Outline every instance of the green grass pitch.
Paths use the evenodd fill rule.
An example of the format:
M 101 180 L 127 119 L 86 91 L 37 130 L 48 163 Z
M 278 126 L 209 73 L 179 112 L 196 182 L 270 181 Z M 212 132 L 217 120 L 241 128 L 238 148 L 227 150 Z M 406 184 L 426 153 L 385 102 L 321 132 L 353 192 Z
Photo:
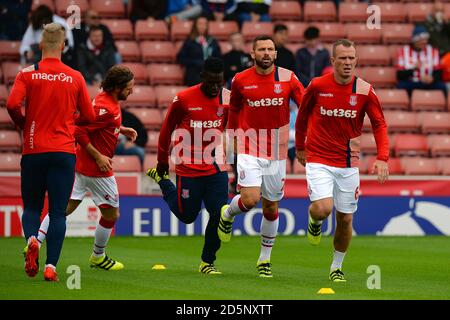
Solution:
M 274 279 L 258 278 L 256 271 L 256 261 L 259 255 L 259 237 L 235 237 L 219 250 L 216 265 L 223 275 L 211 276 L 198 273 L 203 237 L 190 237 L 113 237 L 110 241 L 108 253 L 125 264 L 125 269 L 118 272 L 109 272 L 89 268 L 88 260 L 92 247 L 93 238 L 67 238 L 64 243 L 63 251 L 58 267 L 60 283 L 48 283 L 43 280 L 42 266 L 46 259 L 41 251 L 41 270 L 35 278 L 28 278 L 24 272 L 22 252 L 24 241 L 19 238 L 0 238 L 0 299 L 135 299 L 194 300 L 198 299 L 229 300 L 252 300 L 281 299 L 285 300 L 314 299 L 341 300 L 346 299 L 450 299 L 450 238 L 434 236 L 420 237 L 388 237 L 360 236 L 354 237 L 349 251 L 344 262 L 344 271 L 348 282 L 343 284 L 332 283 L 327 279 L 332 252 L 332 237 L 324 237 L 319 247 L 310 247 L 305 237 L 278 237 L 272 253 Z M 81 270 L 81 290 L 71 290 L 67 288 L 66 281 L 70 275 L 66 272 L 68 265 L 78 265 Z M 370 265 L 379 265 L 381 276 L 381 289 L 367 289 L 367 280 L 373 274 L 366 272 Z M 333 288 L 335 295 L 320 295 L 316 292 L 323 287 Z M 164 264 L 168 269 L 159 271 L 151 270 L 154 264 Z

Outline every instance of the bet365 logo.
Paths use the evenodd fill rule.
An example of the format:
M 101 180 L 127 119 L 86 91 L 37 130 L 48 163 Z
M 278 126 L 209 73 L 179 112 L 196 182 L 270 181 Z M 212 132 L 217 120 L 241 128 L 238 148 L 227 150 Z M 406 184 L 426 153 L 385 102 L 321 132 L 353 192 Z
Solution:
M 335 109 L 330 109 L 328 110 L 326 109 L 322 106 L 320 106 L 320 111 L 321 115 L 332 116 L 336 117 L 355 118 L 357 115 L 357 110 L 353 110 Z

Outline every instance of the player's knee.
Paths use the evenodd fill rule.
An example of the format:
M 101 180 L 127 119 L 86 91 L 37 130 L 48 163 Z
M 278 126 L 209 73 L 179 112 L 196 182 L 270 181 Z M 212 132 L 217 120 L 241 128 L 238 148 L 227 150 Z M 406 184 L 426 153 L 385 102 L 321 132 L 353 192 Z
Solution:
M 338 213 L 336 216 L 336 224 L 342 227 L 347 227 L 352 225 L 353 215 L 354 214 L 348 214 Z
M 317 201 L 312 203 L 309 210 L 312 217 L 317 220 L 323 220 L 327 218 L 331 213 L 333 208 L 332 204 L 330 204 L 326 202 Z

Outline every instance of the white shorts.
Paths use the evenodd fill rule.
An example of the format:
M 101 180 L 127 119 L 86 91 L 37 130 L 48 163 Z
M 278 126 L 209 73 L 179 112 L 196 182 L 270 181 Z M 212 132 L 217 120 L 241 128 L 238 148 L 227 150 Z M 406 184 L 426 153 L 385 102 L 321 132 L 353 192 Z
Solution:
M 99 206 L 105 204 L 112 206 L 110 207 L 119 208 L 119 197 L 117 185 L 116 180 L 114 176 L 106 177 L 91 177 L 85 176 L 79 173 L 76 173 L 75 180 L 71 196 L 71 200 L 83 200 L 87 191 L 90 191 L 92 194 L 93 200 L 96 206 Z
M 310 200 L 314 201 L 326 198 L 333 198 L 336 210 L 343 213 L 351 214 L 356 212 L 359 195 L 359 187 L 360 181 L 358 168 L 339 168 L 317 163 L 306 163 L 306 175 Z
M 284 192 L 284 186 L 286 175 L 286 160 L 270 160 L 249 155 L 243 154 L 238 154 L 237 161 L 238 185 L 241 187 L 261 187 L 261 191 L 263 198 L 274 202 L 279 201 L 283 198 Z

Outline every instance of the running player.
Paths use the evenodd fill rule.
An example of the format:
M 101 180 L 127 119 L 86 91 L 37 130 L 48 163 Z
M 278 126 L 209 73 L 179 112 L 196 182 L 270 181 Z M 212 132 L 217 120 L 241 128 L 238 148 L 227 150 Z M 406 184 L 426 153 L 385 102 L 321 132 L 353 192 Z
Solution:
M 359 192 L 359 172 L 358 165 L 361 133 L 365 114 L 369 116 L 377 146 L 377 157 L 372 170 L 377 172 L 379 182 L 384 183 L 388 176 L 388 168 L 389 144 L 386 125 L 381 107 L 372 85 L 354 75 L 357 59 L 355 46 L 353 42 L 344 39 L 334 42 L 331 60 L 333 67 L 333 73 L 313 79 L 307 88 L 296 120 L 296 148 L 298 161 L 306 167 L 306 174 L 311 204 L 309 208 L 309 219 L 307 237 L 312 246 L 320 243 L 322 221 L 330 215 L 334 206 L 336 210 L 336 226 L 334 238 L 334 252 L 329 277 L 334 282 L 346 282 L 342 269 L 342 263 L 352 237 L 352 226 L 353 214 L 356 212 Z

